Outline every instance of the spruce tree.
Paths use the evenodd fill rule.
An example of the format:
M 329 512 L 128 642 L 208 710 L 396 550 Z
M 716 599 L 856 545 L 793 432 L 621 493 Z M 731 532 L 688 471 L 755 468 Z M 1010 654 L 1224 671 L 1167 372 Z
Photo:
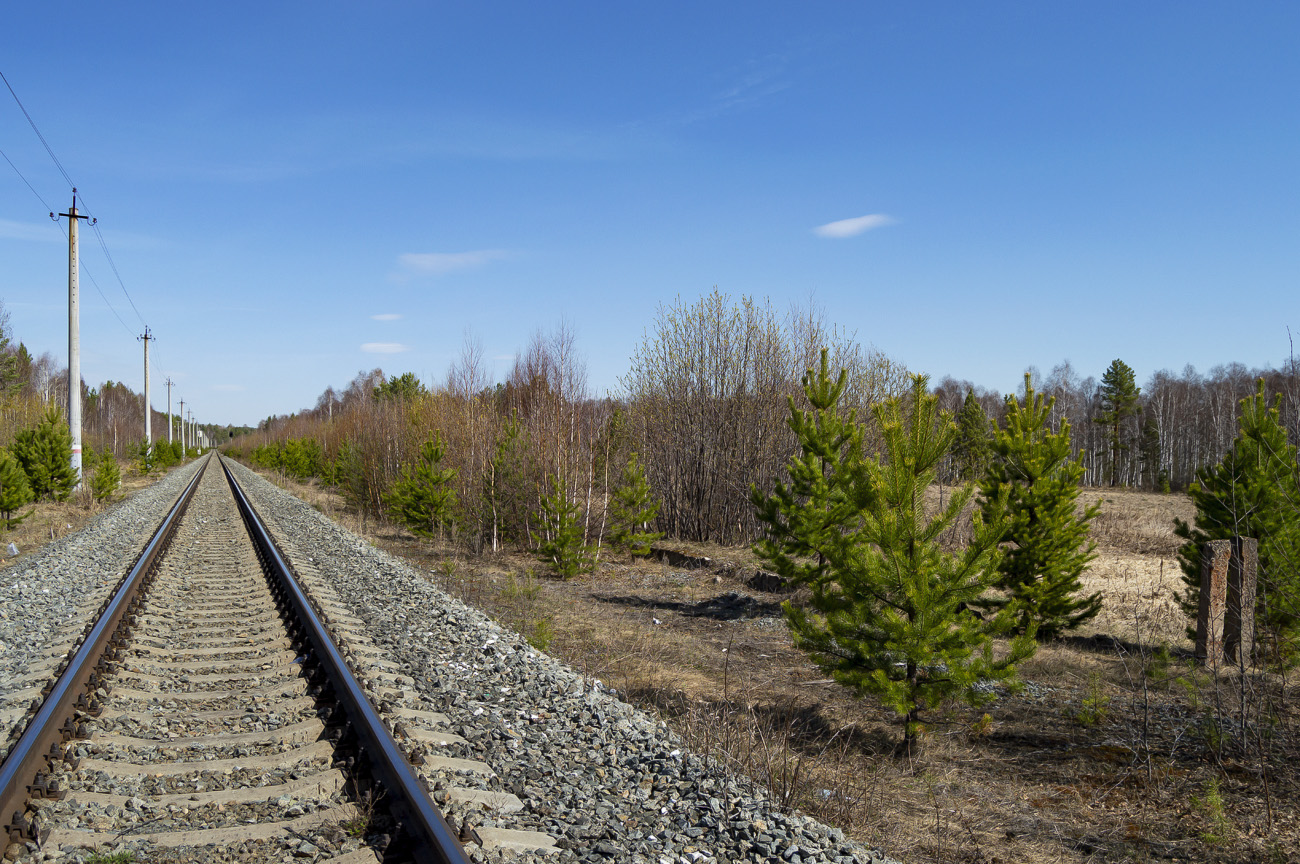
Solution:
M 48 498 L 58 501 L 66 500 L 79 481 L 71 466 L 71 437 L 59 409 L 51 407 L 37 427 L 20 431 L 15 437 L 12 450 L 28 479 L 34 499 Z
M 807 608 L 788 601 L 783 607 L 794 641 L 823 671 L 861 696 L 873 693 L 905 720 L 905 741 L 910 745 L 918 732 L 921 713 L 956 695 L 976 705 L 992 697 L 985 683 L 1013 678 L 1015 665 L 1034 652 L 1033 630 L 1016 638 L 1000 660 L 993 657 L 992 637 L 1009 631 L 1015 622 L 1006 611 L 981 617 L 970 608 L 995 579 L 1004 518 L 995 501 L 988 509 L 989 521 L 975 514 L 971 542 L 959 553 L 945 553 L 938 538 L 957 520 L 973 495 L 973 486 L 960 487 L 934 517 L 924 517 L 923 497 L 956 432 L 951 418 L 939 413 L 925 376 L 914 376 L 910 393 L 872 408 L 885 449 L 878 459 L 863 454 L 863 426 L 836 410 L 847 376 L 831 379 L 824 351 L 817 372 L 809 370 L 802 382 L 812 411 L 798 410 L 791 399 L 791 425 L 800 447 L 789 467 L 790 484 L 777 484 L 772 496 L 750 493 L 768 535 L 754 548 L 781 575 L 812 590 Z
M 1049 427 L 1054 400 L 1035 392 L 1027 373 L 1023 401 L 1007 398 L 1004 426 L 996 431 L 992 445 L 992 459 L 980 484 L 982 510 L 987 520 L 1005 503 L 1007 529 L 1002 541 L 1009 544 L 998 567 L 997 585 L 1008 596 L 980 603 L 987 608 L 1008 605 L 1018 620 L 1020 630 L 1028 632 L 1033 624 L 1039 639 L 1050 639 L 1095 617 L 1103 604 L 1099 593 L 1077 599 L 1082 573 L 1094 557 L 1095 544 L 1088 542 L 1088 524 L 1100 510 L 1097 503 L 1077 514 L 1076 506 L 1083 472 L 1082 455 L 1071 460 L 1070 425 L 1064 418 L 1055 434 Z
M 6 529 L 12 529 L 22 522 L 28 514 L 17 515 L 18 511 L 34 498 L 27 477 L 16 458 L 8 450 L 0 449 L 0 517 Z
M 445 448 L 439 431 L 422 445 L 416 466 L 404 468 L 401 478 L 384 498 L 391 516 L 418 536 L 428 538 L 441 537 L 445 528 L 451 526 L 454 521 L 457 496 L 451 484 L 457 473 L 453 468 L 442 469 L 440 465 L 445 455 Z
M 1101 401 L 1101 410 L 1094 418 L 1094 422 L 1106 427 L 1111 450 L 1110 486 L 1118 485 L 1121 455 L 1129 446 L 1123 435 L 1123 421 L 1141 410 L 1139 402 L 1140 389 L 1136 384 L 1134 371 L 1119 359 L 1115 359 L 1104 374 L 1098 391 Z
M 1256 623 L 1272 644 L 1276 660 L 1290 663 L 1300 652 L 1300 471 L 1297 467 L 1297 452 L 1280 420 L 1281 393 L 1270 409 L 1265 392 L 1265 382 L 1260 378 L 1254 395 L 1243 400 L 1238 437 L 1218 465 L 1201 468 L 1188 492 L 1197 509 L 1193 526 L 1176 519 L 1175 534 L 1186 541 L 1178 551 L 1185 589 L 1178 597 L 1185 613 L 1194 620 L 1198 614 L 1202 544 L 1210 540 L 1249 537 L 1259 540 Z
M 566 580 L 590 569 L 594 565 L 585 541 L 580 509 L 577 504 L 568 497 L 558 477 L 553 474 L 550 478 L 551 492 L 542 496 L 540 517 L 545 537 L 539 546 L 538 554 L 540 559 L 551 566 L 555 574 Z
M 952 456 L 957 465 L 959 479 L 963 482 L 971 482 L 982 476 L 988 463 L 992 434 L 990 420 L 972 390 L 968 390 L 964 403 L 956 419 L 957 429 L 951 450 Z
M 636 453 L 632 453 L 621 473 L 619 485 L 613 495 L 611 503 L 611 544 L 635 556 L 645 556 L 650 554 L 651 545 L 664 535 L 660 532 L 647 531 L 648 525 L 657 515 L 660 504 L 655 500 Z

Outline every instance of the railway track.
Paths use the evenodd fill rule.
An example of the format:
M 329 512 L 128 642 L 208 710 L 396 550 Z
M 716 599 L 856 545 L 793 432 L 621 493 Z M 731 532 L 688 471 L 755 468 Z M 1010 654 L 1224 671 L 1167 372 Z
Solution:
M 597 680 L 586 678 L 437 588 L 430 574 L 386 554 L 245 468 L 212 456 L 202 472 L 183 468 L 5 576 L 0 606 L 0 729 L 10 729 L 0 753 L 0 815 L 9 825 L 6 859 L 76 862 L 457 861 L 456 844 L 425 842 L 419 824 L 436 803 L 469 861 L 561 864 L 724 864 L 894 864 L 831 827 L 783 809 L 761 786 L 686 748 L 663 722 L 635 710 Z M 174 518 L 175 535 L 155 537 L 135 568 L 124 563 L 191 477 L 197 477 L 190 506 Z M 250 533 L 236 503 L 242 497 L 266 524 Z M 151 585 L 133 602 L 131 584 L 136 572 L 155 572 Z M 88 627 L 99 607 L 131 624 L 129 635 L 107 619 Z M 422 785 L 393 774 L 415 774 L 426 789 L 407 799 L 400 789 Z M 331 663 L 353 673 L 347 684 L 326 667 Z M 281 582 L 279 569 L 291 570 L 297 587 Z
M 6 856 L 47 858 L 53 850 L 90 849 L 102 856 L 125 845 L 150 861 L 465 861 L 465 854 L 386 726 L 394 725 L 407 740 L 457 738 L 438 731 L 439 715 L 412 709 L 381 719 L 363 685 L 349 671 L 344 651 L 358 659 L 369 653 L 333 597 L 312 597 L 293 578 L 250 507 L 236 506 L 243 494 L 214 457 L 198 475 L 100 620 L 89 629 L 80 649 L 3 765 L 6 810 L 13 810 Z M 383 659 L 370 650 L 369 662 L 353 659 L 373 675 L 383 675 Z M 339 648 L 324 623 L 331 617 L 337 620 Z

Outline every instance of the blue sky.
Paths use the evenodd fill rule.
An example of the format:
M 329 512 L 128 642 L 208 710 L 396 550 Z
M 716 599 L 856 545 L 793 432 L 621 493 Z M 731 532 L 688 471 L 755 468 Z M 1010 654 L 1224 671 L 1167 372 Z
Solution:
M 154 331 L 154 407 L 166 407 L 159 380 L 169 374 L 202 421 L 244 423 L 310 406 L 321 392 L 375 366 L 440 382 L 469 331 L 502 373 L 533 332 L 565 321 L 576 331 L 594 392 L 613 390 L 658 306 L 712 290 L 770 298 L 778 310 L 814 297 L 830 318 L 913 369 L 1012 391 L 1029 364 L 1046 371 L 1062 360 L 1096 377 L 1118 356 L 1143 379 L 1159 368 L 1281 364 L 1289 353 L 1287 325 L 1300 332 L 1295 286 L 1300 254 L 1300 6 L 1288 3 L 477 3 L 373 2 L 8 4 L 0 18 L 0 67 L 85 198 L 140 316 L 131 308 L 92 234 L 83 231 L 83 263 L 109 302 L 82 278 L 83 377 L 142 385 L 138 332 Z M 0 292 L 19 340 L 66 361 L 66 252 L 40 201 L 0 159 Z M 71 193 L 7 91 L 0 90 L 0 147 L 50 206 L 66 211 Z

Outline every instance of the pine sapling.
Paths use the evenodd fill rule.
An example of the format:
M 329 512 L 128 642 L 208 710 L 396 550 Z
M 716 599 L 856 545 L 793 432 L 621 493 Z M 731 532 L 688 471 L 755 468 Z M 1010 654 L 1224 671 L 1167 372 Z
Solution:
M 645 556 L 650 554 L 651 545 L 664 535 L 660 532 L 651 532 L 647 528 L 657 515 L 660 504 L 654 499 L 651 489 L 636 453 L 632 453 L 627 464 L 622 470 L 619 485 L 613 495 L 611 505 L 611 544 L 635 556 Z
M 567 495 L 558 477 L 552 475 L 550 479 L 551 493 L 542 496 L 540 518 L 544 535 L 538 551 L 539 558 L 551 566 L 555 574 L 566 580 L 590 569 L 593 565 L 592 557 L 586 544 L 579 505 Z
M 453 468 L 440 468 L 445 454 L 445 448 L 440 432 L 435 432 L 433 437 L 422 445 L 417 465 L 403 469 L 402 477 L 384 499 L 388 506 L 390 515 L 418 536 L 427 538 L 442 537 L 444 530 L 454 524 L 457 499 L 455 489 L 451 484 L 457 473 Z
M 30 512 L 19 515 L 18 511 L 33 498 L 30 486 L 26 476 L 18 462 L 9 451 L 0 449 L 0 518 L 6 529 L 12 529 L 22 522 Z
M 974 493 L 972 486 L 960 487 L 939 512 L 927 518 L 922 500 L 956 432 L 951 418 L 939 413 L 925 376 L 913 376 L 911 392 L 872 409 L 885 446 L 879 459 L 863 454 L 863 426 L 838 412 L 837 403 L 847 383 L 845 373 L 832 380 L 823 350 L 820 371 L 809 370 L 802 381 L 812 411 L 798 410 L 791 399 L 791 424 L 801 448 L 789 467 L 790 485 L 778 484 L 771 497 L 751 492 L 768 537 L 755 549 L 781 576 L 812 589 L 807 607 L 788 602 L 783 606 L 795 645 L 808 653 L 819 668 L 860 695 L 873 694 L 905 720 L 905 740 L 909 748 L 920 732 L 921 713 L 954 696 L 978 705 L 992 698 L 991 682 L 1013 680 L 1015 665 L 1035 651 L 1032 627 L 995 657 L 992 637 L 1009 632 L 1014 622 L 1006 612 L 980 617 L 970 606 L 989 588 L 996 575 L 1003 526 L 1001 509 L 991 508 L 987 519 L 975 514 L 971 541 L 961 553 L 944 552 L 939 538 L 957 520 Z
M 1071 458 L 1070 425 L 1063 419 L 1058 432 L 1051 432 L 1050 418 L 1054 400 L 1035 393 L 1026 374 L 1024 401 L 1008 398 L 1004 426 L 995 432 L 990 463 L 980 484 L 982 510 L 987 519 L 995 508 L 1005 506 L 1007 521 L 1004 542 L 1008 544 L 998 568 L 997 586 L 1006 593 L 1004 598 L 986 598 L 979 604 L 987 608 L 1010 604 L 1023 632 L 1035 625 L 1039 639 L 1053 638 L 1092 619 L 1102 608 L 1100 593 L 1078 598 L 1083 570 L 1095 556 L 1095 544 L 1088 541 L 1089 523 L 1100 509 L 1097 503 L 1078 514 L 1076 507 L 1083 470 L 1082 457 Z
M 90 490 L 94 501 L 102 503 L 112 501 L 121 482 L 120 470 L 116 460 L 110 453 L 103 453 L 90 479 Z

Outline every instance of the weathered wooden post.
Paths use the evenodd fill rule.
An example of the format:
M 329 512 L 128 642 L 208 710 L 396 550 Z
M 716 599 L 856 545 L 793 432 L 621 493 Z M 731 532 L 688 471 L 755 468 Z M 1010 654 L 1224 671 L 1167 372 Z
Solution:
M 1235 537 L 1230 540 L 1208 541 L 1201 548 L 1201 580 L 1195 654 L 1205 665 L 1218 666 L 1228 659 L 1244 664 L 1249 662 L 1253 651 L 1255 624 L 1255 604 L 1258 566 L 1258 540 L 1250 537 Z
M 1195 649 L 1196 657 L 1206 665 L 1217 666 L 1223 663 L 1224 657 L 1225 616 L 1227 605 L 1227 590 L 1233 542 L 1229 540 L 1207 541 L 1201 548 L 1201 578 Z
M 1250 662 L 1253 652 L 1253 640 L 1255 629 L 1255 612 L 1258 560 L 1258 539 L 1249 537 L 1235 537 L 1232 542 L 1233 546 L 1229 569 L 1224 626 L 1224 648 L 1226 656 L 1243 666 Z

